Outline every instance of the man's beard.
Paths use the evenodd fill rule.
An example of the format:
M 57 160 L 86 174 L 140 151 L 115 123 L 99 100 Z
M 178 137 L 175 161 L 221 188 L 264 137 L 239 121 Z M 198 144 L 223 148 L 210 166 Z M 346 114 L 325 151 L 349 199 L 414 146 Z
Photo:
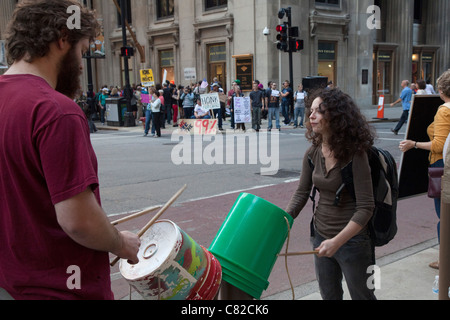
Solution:
M 73 48 L 61 59 L 59 66 L 59 72 L 57 81 L 57 85 L 55 90 L 63 94 L 72 99 L 74 99 L 77 93 L 81 86 L 80 81 L 81 72 L 79 64 L 77 60 L 74 48 Z

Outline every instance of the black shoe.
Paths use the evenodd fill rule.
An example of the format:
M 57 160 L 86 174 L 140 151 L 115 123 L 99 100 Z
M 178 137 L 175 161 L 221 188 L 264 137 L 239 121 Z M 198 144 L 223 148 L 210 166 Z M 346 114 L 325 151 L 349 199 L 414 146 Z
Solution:
M 396 135 L 398 135 L 398 131 L 396 131 L 393 129 L 390 130 Z

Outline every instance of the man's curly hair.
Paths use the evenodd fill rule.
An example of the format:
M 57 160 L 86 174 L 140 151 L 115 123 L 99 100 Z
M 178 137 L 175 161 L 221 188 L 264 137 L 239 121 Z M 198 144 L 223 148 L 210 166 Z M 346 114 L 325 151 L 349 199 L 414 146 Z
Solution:
M 27 0 L 18 4 L 8 25 L 6 33 L 6 42 L 7 60 L 10 65 L 17 61 L 24 60 L 30 63 L 36 59 L 46 56 L 50 49 L 50 44 L 60 39 L 65 38 L 73 46 L 81 40 L 87 38 L 91 41 L 97 36 L 100 29 L 94 13 L 83 6 L 79 2 L 72 0 Z M 67 26 L 67 21 L 73 14 L 68 8 L 73 5 L 80 7 L 80 29 L 69 29 Z
M 327 142 L 336 159 L 340 161 L 349 161 L 355 154 L 368 151 L 374 144 L 374 130 L 369 124 L 352 98 L 347 94 L 338 89 L 329 89 L 325 88 L 314 91 L 308 96 L 307 107 L 309 111 L 315 99 L 321 98 L 323 102 L 320 106 L 319 111 L 323 116 L 324 120 L 329 131 L 329 139 Z M 318 146 L 323 143 L 323 136 L 313 132 L 312 127 L 308 124 L 306 138 L 316 146 Z

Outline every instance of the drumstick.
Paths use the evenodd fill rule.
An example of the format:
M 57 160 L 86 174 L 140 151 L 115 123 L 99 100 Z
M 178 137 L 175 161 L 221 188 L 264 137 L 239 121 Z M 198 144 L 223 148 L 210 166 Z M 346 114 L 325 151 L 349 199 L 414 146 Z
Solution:
M 157 210 L 162 208 L 162 206 L 154 206 L 156 207 L 152 207 L 145 210 L 131 215 L 113 222 L 110 223 L 114 226 L 128 221 L 142 216 Z
M 186 185 L 176 193 L 162 208 L 151 220 L 145 227 L 141 229 L 142 230 L 138 233 L 138 237 L 141 238 L 145 233 L 162 215 L 176 200 L 185 190 L 188 186 Z M 111 262 L 110 266 L 112 267 L 115 266 L 120 259 L 119 257 L 117 257 Z
M 177 199 L 185 190 L 187 187 L 187 185 L 183 185 L 185 186 L 179 190 L 164 206 L 154 217 L 138 234 L 138 236 L 139 238 L 143 236 L 146 231 L 158 220 L 161 216 Z
M 305 252 L 290 253 L 286 254 L 280 254 L 277 256 L 295 256 L 310 255 L 317 254 L 320 252 L 318 251 L 309 251 Z

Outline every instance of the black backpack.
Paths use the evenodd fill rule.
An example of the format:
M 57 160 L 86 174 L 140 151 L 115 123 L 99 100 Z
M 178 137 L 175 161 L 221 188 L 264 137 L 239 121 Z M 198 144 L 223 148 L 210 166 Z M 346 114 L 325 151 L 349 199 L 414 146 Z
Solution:
M 374 246 L 379 247 L 388 244 L 395 236 L 397 232 L 396 214 L 399 191 L 398 175 L 396 162 L 392 156 L 388 151 L 374 147 L 368 150 L 368 156 L 372 179 L 375 206 L 373 216 L 368 225 L 369 232 Z M 352 161 L 346 166 L 341 171 L 343 183 L 336 193 L 334 206 L 338 206 L 340 201 L 342 191 L 346 188 L 354 200 L 356 200 L 353 178 Z M 315 197 L 318 190 L 315 186 L 310 197 L 313 202 L 313 211 L 315 211 Z M 311 159 L 308 160 L 312 170 L 314 170 L 314 165 Z M 310 229 L 313 233 L 313 224 Z

